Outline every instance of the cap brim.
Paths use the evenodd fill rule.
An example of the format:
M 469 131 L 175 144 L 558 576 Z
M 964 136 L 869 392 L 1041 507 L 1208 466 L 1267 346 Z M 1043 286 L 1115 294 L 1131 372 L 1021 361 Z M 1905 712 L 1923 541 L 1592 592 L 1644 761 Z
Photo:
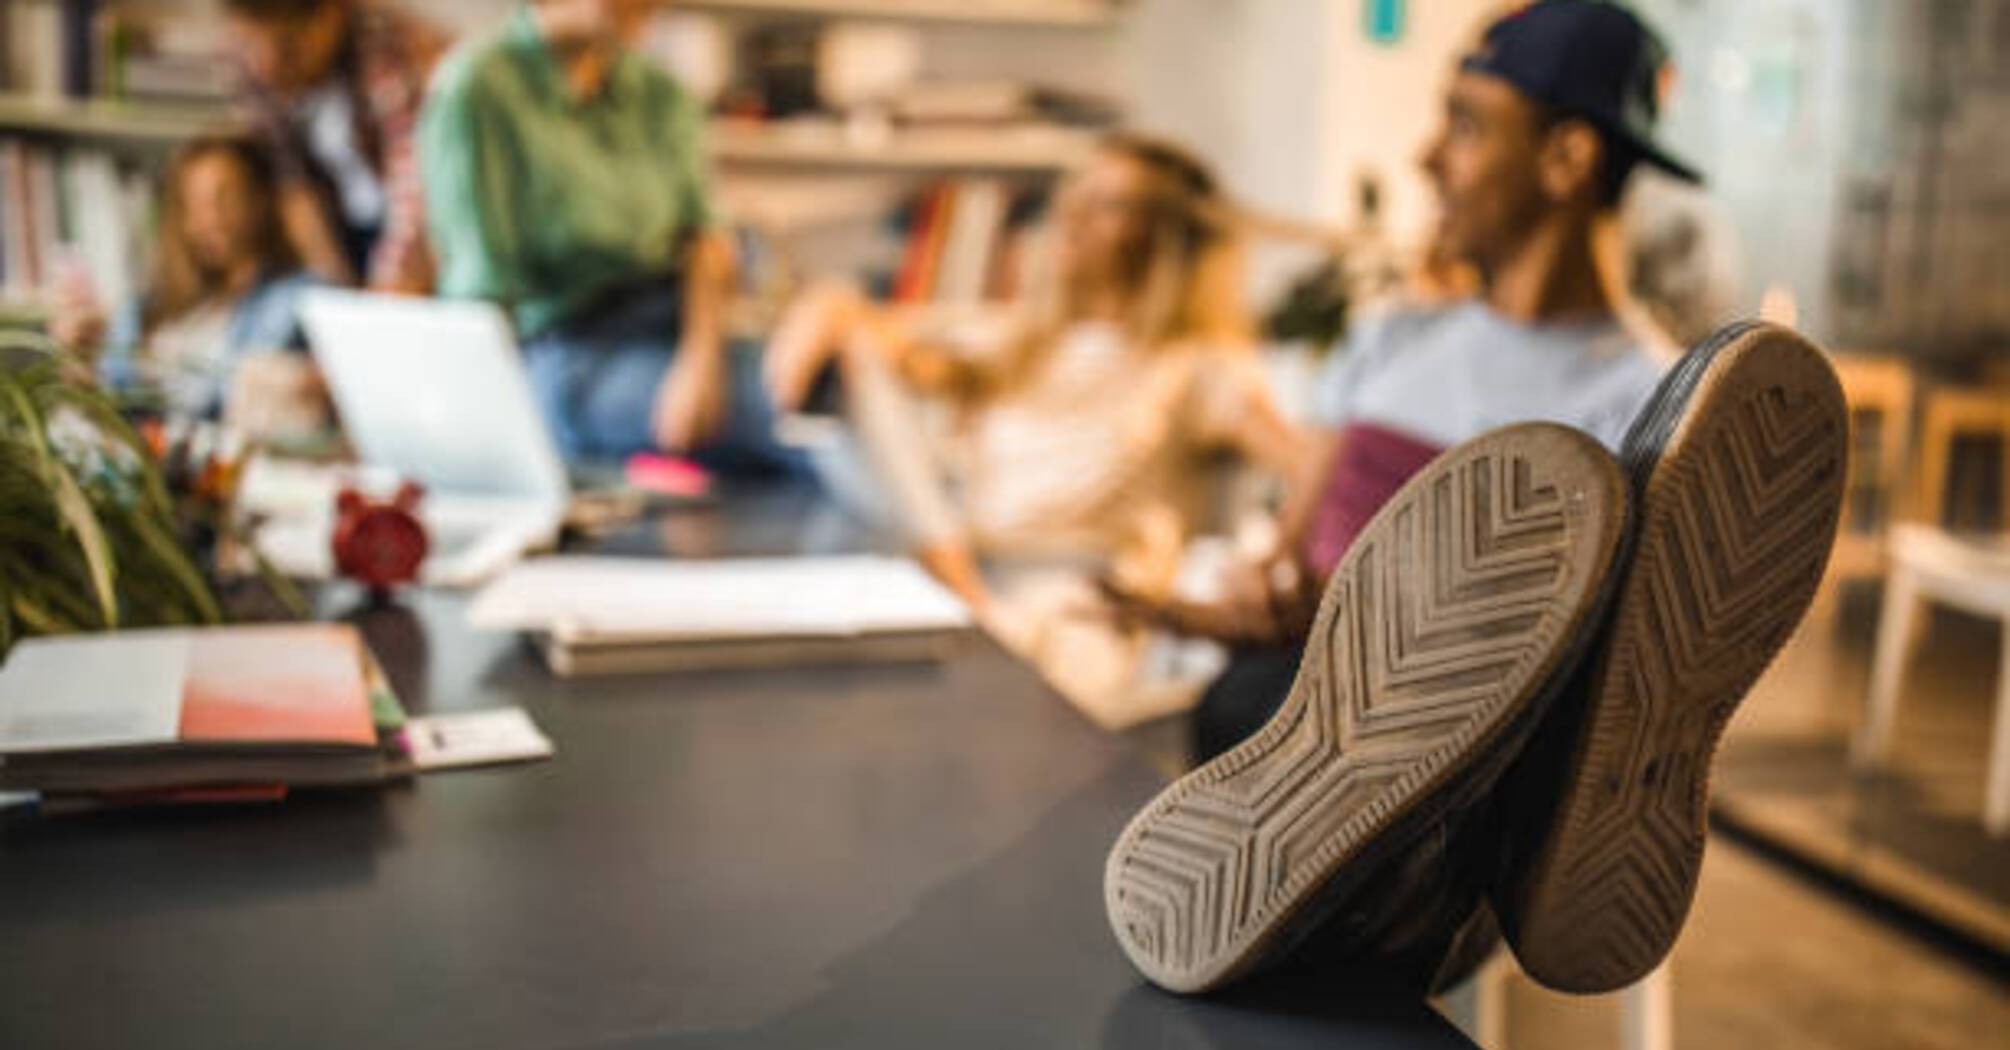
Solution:
M 1699 170 L 1667 153 L 1655 145 L 1626 134 L 1627 145 L 1635 151 L 1641 162 L 1649 164 L 1682 181 L 1701 186 L 1707 182 Z
M 1707 182 L 1700 170 L 1680 160 L 1653 143 L 1594 115 L 1571 112 L 1572 116 L 1591 122 L 1604 134 L 1621 141 L 1636 154 L 1639 159 L 1682 181 L 1702 186 Z M 1484 51 L 1475 51 L 1462 56 L 1458 68 L 1463 72 L 1470 72 L 1498 78 L 1524 94 L 1541 102 L 1540 93 L 1522 82 L 1511 72 L 1500 68 Z

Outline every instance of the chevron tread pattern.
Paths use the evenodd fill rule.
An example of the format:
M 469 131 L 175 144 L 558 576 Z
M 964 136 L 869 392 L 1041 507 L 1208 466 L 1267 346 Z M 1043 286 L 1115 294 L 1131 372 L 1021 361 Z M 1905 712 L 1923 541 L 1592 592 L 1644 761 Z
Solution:
M 1763 330 L 1715 360 L 1687 404 L 1686 417 L 1649 477 L 1635 556 L 1616 606 L 1613 634 L 1594 678 L 1581 744 L 1551 831 L 1508 929 L 1516 954 L 1532 976 L 1561 990 L 1601 993 L 1645 977 L 1670 950 L 1687 916 L 1704 847 L 1709 764 L 1719 737 L 1737 705 L 1799 622 L 1823 574 L 1841 508 L 1847 416 L 1839 389 L 1821 352 L 1780 330 Z
M 1439 458 L 1396 495 L 1365 531 L 1332 577 L 1291 694 L 1276 716 L 1251 739 L 1172 785 L 1134 819 L 1112 851 L 1106 873 L 1106 900 L 1117 939 L 1145 975 L 1173 991 L 1201 991 L 1231 979 L 1246 968 L 1373 838 L 1387 832 L 1443 787 L 1515 718 L 1527 718 L 1572 633 L 1588 619 L 1617 547 L 1625 496 L 1615 464 L 1589 439 L 1559 427 L 1537 424 L 1498 430 Z

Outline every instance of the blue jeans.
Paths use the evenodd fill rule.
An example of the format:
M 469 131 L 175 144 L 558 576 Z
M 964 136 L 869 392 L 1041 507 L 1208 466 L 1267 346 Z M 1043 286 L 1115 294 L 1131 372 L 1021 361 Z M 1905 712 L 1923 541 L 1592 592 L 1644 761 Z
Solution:
M 681 301 L 673 286 L 658 285 L 650 290 L 623 296 L 525 341 L 525 354 L 532 387 L 564 458 L 570 463 L 618 460 L 657 448 L 651 428 L 656 395 L 676 356 L 681 332 Z M 727 415 L 719 432 L 702 448 L 691 451 L 692 458 L 712 472 L 730 476 L 773 476 L 803 473 L 800 454 L 777 443 L 773 435 L 774 414 L 761 382 L 757 346 L 727 345 Z

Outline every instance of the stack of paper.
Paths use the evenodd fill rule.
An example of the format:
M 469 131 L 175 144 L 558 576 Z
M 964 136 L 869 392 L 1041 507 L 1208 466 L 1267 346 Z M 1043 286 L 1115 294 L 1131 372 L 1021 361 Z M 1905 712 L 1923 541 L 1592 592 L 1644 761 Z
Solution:
M 837 662 L 935 659 L 945 639 L 968 630 L 972 620 L 959 600 L 908 560 L 874 556 L 687 561 L 557 556 L 518 565 L 478 594 L 469 616 L 477 627 L 528 632 L 537 641 L 554 671 L 563 675 Z

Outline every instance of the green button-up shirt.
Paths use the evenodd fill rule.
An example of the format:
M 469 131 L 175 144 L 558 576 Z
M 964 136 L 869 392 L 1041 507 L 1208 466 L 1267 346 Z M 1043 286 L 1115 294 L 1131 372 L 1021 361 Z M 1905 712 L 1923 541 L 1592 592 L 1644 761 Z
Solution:
M 599 94 L 577 98 L 526 8 L 492 38 L 465 46 L 443 62 L 421 117 L 418 138 L 430 231 L 439 263 L 438 292 L 445 297 L 494 299 L 510 308 L 522 333 L 535 334 L 587 307 L 602 291 L 671 273 L 689 234 L 713 220 L 706 187 L 702 111 L 669 75 L 643 56 L 624 52 L 614 63 Z

